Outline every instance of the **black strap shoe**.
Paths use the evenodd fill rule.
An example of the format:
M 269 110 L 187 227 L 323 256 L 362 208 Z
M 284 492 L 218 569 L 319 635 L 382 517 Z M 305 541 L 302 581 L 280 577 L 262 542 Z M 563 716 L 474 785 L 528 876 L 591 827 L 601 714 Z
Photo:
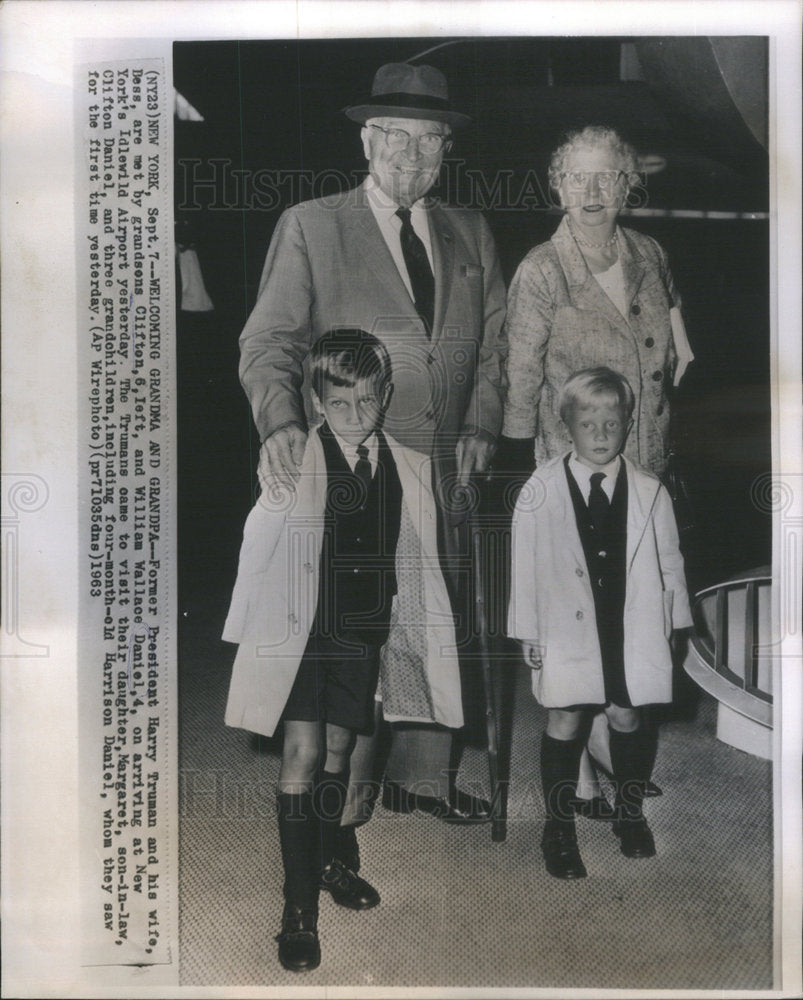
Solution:
M 340 860 L 336 858 L 321 872 L 320 885 L 321 889 L 328 891 L 336 904 L 355 910 L 362 910 L 369 909 L 378 905 L 380 901 L 379 893 L 366 881 L 344 866 Z
M 587 873 L 579 852 L 574 823 L 548 819 L 545 825 L 541 843 L 542 850 L 547 872 L 554 877 L 565 880 L 574 880 L 586 877 Z
M 613 832 L 620 840 L 620 849 L 623 855 L 629 858 L 649 858 L 657 854 L 653 836 L 645 818 L 641 817 L 634 819 L 621 819 L 616 821 L 613 826 Z
M 410 813 L 414 810 L 423 811 L 445 822 L 454 824 L 467 823 L 481 823 L 491 821 L 491 804 L 485 800 L 481 799 L 455 788 L 449 798 L 420 795 L 408 791 L 399 784 L 386 780 L 384 784 L 382 803 L 384 808 L 394 812 Z
M 320 965 L 321 955 L 317 927 L 317 912 L 313 910 L 306 910 L 286 902 L 282 919 L 282 929 L 275 939 L 279 944 L 278 956 L 281 964 L 287 970 L 297 972 L 313 970 Z

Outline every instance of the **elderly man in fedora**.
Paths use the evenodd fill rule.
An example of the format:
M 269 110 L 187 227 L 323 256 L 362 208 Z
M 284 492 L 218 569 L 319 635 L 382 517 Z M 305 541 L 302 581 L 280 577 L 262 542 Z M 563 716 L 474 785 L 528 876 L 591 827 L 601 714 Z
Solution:
M 257 301 L 240 338 L 240 375 L 262 443 L 259 474 L 263 489 L 294 488 L 312 415 L 305 361 L 313 343 L 331 327 L 364 328 L 379 338 L 390 352 L 395 389 L 385 419 L 385 429 L 402 444 L 426 455 L 438 503 L 438 545 L 444 576 L 451 587 L 455 614 L 464 614 L 469 545 L 465 511 L 458 488 L 487 467 L 502 421 L 505 290 L 492 236 L 480 212 L 448 207 L 427 195 L 437 182 L 444 155 L 452 147 L 452 132 L 471 120 L 451 106 L 444 74 L 431 66 L 393 63 L 377 70 L 369 99 L 345 109 L 345 115 L 362 126 L 361 139 L 370 174 L 357 189 L 294 206 L 281 215 L 268 250 Z M 397 811 L 423 810 L 451 823 L 488 820 L 489 804 L 456 788 L 450 763 L 453 730 L 438 725 L 415 676 L 393 678 L 398 662 L 383 673 L 381 685 L 385 717 L 394 722 L 392 746 L 385 773 L 384 805 Z M 351 787 L 342 829 L 342 859 L 352 871 L 359 865 L 354 826 L 370 815 L 365 794 L 370 785 L 375 734 L 359 737 L 351 761 Z

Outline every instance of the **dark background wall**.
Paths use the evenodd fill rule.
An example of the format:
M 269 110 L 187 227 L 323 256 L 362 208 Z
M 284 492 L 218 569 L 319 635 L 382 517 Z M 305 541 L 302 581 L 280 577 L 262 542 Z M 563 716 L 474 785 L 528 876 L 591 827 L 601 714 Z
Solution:
M 445 46 L 433 39 L 176 43 L 173 51 L 176 89 L 203 115 L 203 123 L 176 121 L 176 216 L 182 240 L 195 242 L 214 313 L 179 313 L 178 346 L 181 601 L 189 607 L 199 589 L 215 588 L 215 613 L 223 614 L 234 571 L 241 526 L 252 500 L 258 444 L 237 378 L 237 337 L 254 302 L 265 253 L 278 216 L 291 203 L 354 186 L 366 173 L 358 126 L 344 117 L 342 108 L 368 94 L 373 73 L 384 62 L 406 60 L 435 47 L 424 59 L 446 72 L 454 105 L 472 115 L 475 123 L 460 136 L 441 176 L 441 197 L 483 209 L 496 238 L 506 282 L 530 246 L 549 238 L 560 220 L 548 197 L 545 167 L 565 128 L 604 121 L 622 129 L 642 153 L 664 159 L 667 168 L 647 176 L 642 207 L 666 214 L 623 217 L 622 222 L 656 237 L 669 254 L 696 359 L 673 401 L 677 454 L 688 481 L 698 527 L 686 540 L 691 583 L 700 586 L 770 560 L 770 517 L 755 506 L 751 491 L 756 478 L 770 470 L 768 167 L 762 123 L 766 126 L 766 45 L 763 39 L 514 38 L 471 40 Z

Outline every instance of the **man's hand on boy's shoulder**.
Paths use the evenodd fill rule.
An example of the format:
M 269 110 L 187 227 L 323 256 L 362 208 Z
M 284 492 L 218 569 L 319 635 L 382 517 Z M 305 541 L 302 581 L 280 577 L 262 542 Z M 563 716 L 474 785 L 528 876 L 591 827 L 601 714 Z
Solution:
M 292 423 L 280 428 L 264 440 L 261 448 L 258 471 L 259 482 L 263 492 L 271 492 L 281 487 L 295 491 L 295 482 L 299 477 L 299 468 L 303 458 L 308 434 L 300 425 Z
M 532 669 L 538 670 L 543 667 L 543 658 L 545 654 L 545 647 L 534 641 L 526 640 L 522 640 L 522 650 L 525 661 Z

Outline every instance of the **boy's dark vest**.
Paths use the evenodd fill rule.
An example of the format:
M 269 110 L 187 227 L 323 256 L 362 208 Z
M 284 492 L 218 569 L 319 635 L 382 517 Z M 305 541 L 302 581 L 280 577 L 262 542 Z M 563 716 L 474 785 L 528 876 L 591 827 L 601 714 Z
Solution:
M 594 527 L 588 507 L 569 468 L 568 455 L 564 462 L 570 494 L 592 589 L 605 684 L 606 699 L 624 707 L 631 705 L 626 685 L 624 667 L 624 612 L 626 581 L 628 486 L 625 464 L 622 460 L 605 522 L 599 529 Z
M 348 638 L 375 645 L 383 644 L 388 636 L 392 599 L 396 591 L 395 558 L 400 526 L 402 489 L 395 463 L 384 436 L 378 431 L 378 461 L 368 492 L 350 467 L 328 425 L 324 423 L 319 429 L 327 470 L 327 486 L 318 604 L 313 631 L 315 635 Z

